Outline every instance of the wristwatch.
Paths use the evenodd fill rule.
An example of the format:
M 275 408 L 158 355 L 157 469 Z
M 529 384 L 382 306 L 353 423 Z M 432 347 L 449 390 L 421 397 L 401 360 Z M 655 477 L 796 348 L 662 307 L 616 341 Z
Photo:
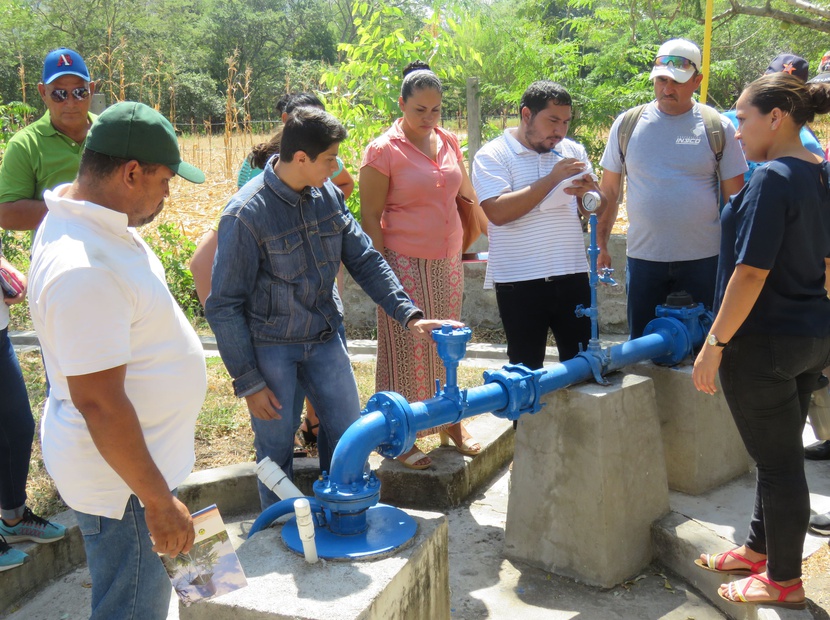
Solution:
M 729 343 L 720 342 L 715 334 L 710 333 L 705 340 L 708 345 L 719 347 L 724 347 Z

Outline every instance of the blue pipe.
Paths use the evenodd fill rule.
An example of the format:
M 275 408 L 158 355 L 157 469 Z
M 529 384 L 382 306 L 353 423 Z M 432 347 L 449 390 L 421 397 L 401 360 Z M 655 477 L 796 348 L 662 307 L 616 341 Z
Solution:
M 297 498 L 296 497 L 282 500 L 270 506 L 260 514 L 253 524 L 249 532 L 248 538 L 271 525 L 274 521 L 280 517 L 294 512 L 294 502 Z M 322 511 L 322 507 L 318 501 L 312 498 L 308 498 L 311 507 L 312 513 L 317 513 Z
M 446 424 L 453 424 L 465 418 L 488 412 L 513 420 L 526 413 L 537 413 L 542 407 L 541 398 L 546 393 L 580 383 L 593 377 L 598 383 L 607 383 L 603 376 L 633 363 L 647 360 L 673 365 L 681 361 L 702 344 L 711 323 L 711 314 L 704 312 L 702 304 L 687 303 L 657 308 L 657 318 L 649 323 L 642 337 L 603 349 L 598 340 L 596 293 L 598 282 L 614 283 L 608 270 L 597 277 L 596 217 L 591 215 L 591 245 L 588 250 L 591 261 L 591 308 L 576 308 L 577 315 L 591 317 L 592 335 L 587 351 L 581 351 L 576 358 L 533 371 L 521 365 L 509 365 L 498 371 L 485 371 L 485 385 L 461 390 L 457 384 L 457 365 L 464 355 L 471 333 L 469 328 L 454 329 L 447 325 L 432 333 L 447 371 L 447 382 L 443 389 L 437 388 L 434 398 L 412 404 L 395 392 L 381 392 L 371 397 L 360 418 L 342 436 L 333 454 L 331 472 L 324 472 L 314 484 L 315 506 L 328 517 L 327 530 L 337 538 L 344 536 L 364 537 L 369 526 L 367 515 L 378 504 L 381 484 L 373 472 L 365 473 L 365 466 L 372 451 L 376 450 L 384 456 L 393 458 L 405 453 L 414 443 L 418 431 Z M 294 508 L 281 507 L 281 501 L 264 512 L 253 525 L 252 534 Z

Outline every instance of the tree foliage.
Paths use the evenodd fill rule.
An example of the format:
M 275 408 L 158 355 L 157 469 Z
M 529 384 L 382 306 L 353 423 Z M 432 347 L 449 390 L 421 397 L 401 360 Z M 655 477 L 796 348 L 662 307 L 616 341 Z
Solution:
M 379 122 L 395 115 L 400 68 L 415 56 L 433 59 L 437 72 L 449 82 L 444 108 L 454 111 L 464 107 L 463 78 L 475 75 L 480 78 L 484 114 L 499 115 L 514 110 L 521 93 L 530 81 L 544 77 L 564 82 L 577 100 L 576 131 L 589 142 L 621 110 L 651 97 L 647 78 L 653 54 L 662 41 L 680 35 L 702 43 L 704 2 L 700 0 L 439 0 L 432 4 L 417 0 L 147 0 L 138 4 L 120 0 L 0 0 L 0 90 L 5 101 L 23 101 L 43 109 L 35 90 L 43 57 L 50 48 L 65 45 L 81 51 L 108 102 L 126 98 L 143 100 L 183 124 L 224 121 L 228 57 L 236 56 L 237 82 L 232 88 L 238 105 L 255 119 L 273 118 L 276 98 L 286 91 L 322 87 L 330 103 L 347 112 L 352 104 Z M 763 71 L 771 57 L 789 51 L 808 58 L 814 68 L 828 45 L 823 35 L 830 30 L 830 6 L 810 0 L 716 0 L 709 88 L 710 99 L 723 108 L 731 105 L 745 84 Z
M 400 8 L 382 5 L 376 8 L 364 3 L 353 6 L 355 11 L 356 38 L 354 43 L 342 43 L 338 49 L 344 59 L 340 64 L 323 73 L 321 80 L 327 108 L 345 124 L 350 133 L 347 143 L 341 145 L 341 155 L 353 171 L 357 169 L 363 149 L 372 140 L 381 135 L 400 114 L 398 103 L 403 69 L 410 61 L 425 60 L 442 80 L 448 92 L 464 88 L 463 62 L 482 64 L 482 57 L 477 51 L 458 44 L 455 37 L 460 30 L 458 15 L 436 11 L 416 27 Z M 349 207 L 356 214 L 359 197 L 356 191 L 350 198 Z

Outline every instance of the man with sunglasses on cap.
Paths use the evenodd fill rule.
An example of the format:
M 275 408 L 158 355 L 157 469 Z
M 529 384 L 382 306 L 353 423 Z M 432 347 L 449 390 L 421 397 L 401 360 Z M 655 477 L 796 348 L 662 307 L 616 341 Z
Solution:
M 189 552 L 195 538 L 189 510 L 175 496 L 175 488 L 184 481 L 194 465 L 194 426 L 206 392 L 205 358 L 199 339 L 167 287 L 162 264 L 134 229 L 151 221 L 162 209 L 175 174 L 197 184 L 205 181 L 203 172 L 182 161 L 173 127 L 162 115 L 142 103 L 120 102 L 102 113 L 89 133 L 75 181 L 44 192 L 48 212 L 35 236 L 29 280 L 29 308 L 40 340 L 51 387 L 44 409 L 41 436 L 44 462 L 64 501 L 74 510 L 84 541 L 92 583 L 92 619 L 166 619 L 172 587 L 158 554 L 176 555 Z
M 709 308 L 713 303 L 720 238 L 719 195 L 726 197 L 740 191 L 747 166 L 731 122 L 720 114 L 720 129 L 724 138 L 722 155 L 719 162 L 709 143 L 701 106 L 692 97 L 702 81 L 700 50 L 693 42 L 676 38 L 663 44 L 658 50 L 650 76 L 656 99 L 647 105 L 630 135 L 624 160 L 618 139 L 624 113 L 614 122 L 601 162 L 603 173 L 601 187 L 609 202 L 609 208 L 600 215 L 598 231 L 600 253 L 598 262 L 600 267 L 612 266 L 606 246 L 617 215 L 623 163 L 627 182 L 626 202 L 629 224 L 627 239 L 627 282 L 629 330 L 631 339 L 641 336 L 647 323 L 655 317 L 655 306 L 664 303 L 668 293 L 684 290 Z
M 46 213 L 46 205 L 43 199 L 43 191 L 75 179 L 87 134 L 96 117 L 88 112 L 94 87 L 84 61 L 78 53 L 68 48 L 60 48 L 50 52 L 44 60 L 42 82 L 38 84 L 38 91 L 48 111 L 39 119 L 16 133 L 8 143 L 0 168 L 0 227 L 11 230 L 33 230 L 39 225 Z

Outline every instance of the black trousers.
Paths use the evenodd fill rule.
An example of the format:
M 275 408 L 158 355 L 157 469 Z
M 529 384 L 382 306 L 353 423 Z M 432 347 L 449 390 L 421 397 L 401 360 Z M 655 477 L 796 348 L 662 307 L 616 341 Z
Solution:
M 534 370 L 543 367 L 548 330 L 552 330 L 559 352 L 560 361 L 571 359 L 579 352 L 579 345 L 586 348 L 591 335 L 590 318 L 575 316 L 576 305 L 582 304 L 587 308 L 590 304 L 590 286 L 587 272 L 534 280 L 496 284 L 496 298 L 508 345 L 508 356 L 511 364 L 522 364 Z
M 820 338 L 767 334 L 734 336 L 724 350 L 719 374 L 725 397 L 744 444 L 756 465 L 756 498 L 746 544 L 752 550 L 767 555 L 768 576 L 775 581 L 784 581 L 800 577 L 802 549 L 810 515 L 809 494 L 804 469 L 804 456 L 802 433 L 812 393 L 819 385 L 818 380 L 823 368 L 830 365 L 830 338 Z

